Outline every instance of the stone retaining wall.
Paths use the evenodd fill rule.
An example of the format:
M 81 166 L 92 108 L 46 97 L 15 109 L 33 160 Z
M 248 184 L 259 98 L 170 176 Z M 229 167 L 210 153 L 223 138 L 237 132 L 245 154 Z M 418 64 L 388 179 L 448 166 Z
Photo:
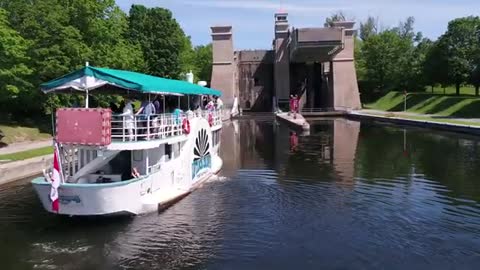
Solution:
M 0 164 L 0 184 L 3 184 L 31 176 L 37 175 L 42 172 L 42 169 L 46 168 L 52 165 L 53 161 L 53 153 L 48 155 L 42 156 L 24 160 Z
M 456 132 L 470 134 L 480 135 L 480 127 L 476 126 L 463 125 L 459 124 L 442 123 L 423 120 L 418 120 L 408 119 L 393 117 L 389 117 L 374 115 L 358 113 L 350 113 L 346 116 L 351 119 L 362 120 L 370 120 L 375 121 L 392 123 L 396 124 L 414 126 L 439 130 L 446 131 Z

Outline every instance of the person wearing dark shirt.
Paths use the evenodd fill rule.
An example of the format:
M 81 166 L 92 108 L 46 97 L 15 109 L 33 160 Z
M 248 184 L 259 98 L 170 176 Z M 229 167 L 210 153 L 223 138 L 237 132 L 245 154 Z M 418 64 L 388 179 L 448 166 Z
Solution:
M 114 102 L 110 102 L 110 108 L 113 113 L 117 113 L 119 109 L 118 107 Z

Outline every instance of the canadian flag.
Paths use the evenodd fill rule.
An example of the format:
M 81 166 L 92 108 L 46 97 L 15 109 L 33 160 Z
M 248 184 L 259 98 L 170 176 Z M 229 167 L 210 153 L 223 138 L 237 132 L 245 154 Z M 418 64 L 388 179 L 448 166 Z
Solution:
M 54 159 L 53 170 L 51 180 L 51 185 L 50 198 L 52 202 L 52 211 L 57 212 L 58 214 L 59 208 L 59 200 L 58 189 L 60 185 L 61 181 L 60 171 L 60 165 L 58 151 L 57 144 L 55 144 L 54 155 Z

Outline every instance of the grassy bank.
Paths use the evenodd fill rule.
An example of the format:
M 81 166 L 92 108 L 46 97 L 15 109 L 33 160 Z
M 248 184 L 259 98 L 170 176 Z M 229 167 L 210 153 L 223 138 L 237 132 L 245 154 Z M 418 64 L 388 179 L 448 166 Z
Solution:
M 0 120 L 0 130 L 4 137 L 0 139 L 0 148 L 2 145 L 23 142 L 43 140 L 51 138 L 51 130 L 52 122 L 51 118 L 45 116 L 41 116 L 33 118 L 27 118 L 13 119 L 11 115 L 7 115 Z
M 53 152 L 53 147 L 51 146 L 47 146 L 49 147 L 46 147 L 30 150 L 19 152 L 9 154 L 1 155 L 0 156 L 0 160 L 17 161 L 45 155 L 52 154 Z
M 433 115 L 448 118 L 480 118 L 480 97 L 470 96 L 472 95 L 462 95 L 458 96 L 454 95 L 446 95 L 435 93 L 410 93 L 407 97 L 407 112 Z M 404 110 L 404 96 L 402 92 L 391 92 L 373 103 L 364 105 L 366 108 L 392 112 Z
M 42 131 L 41 129 L 33 127 L 29 127 L 21 126 L 13 124 L 0 124 L 0 129 L 3 133 L 5 137 L 0 141 L 6 144 L 28 141 L 32 141 L 43 140 L 51 138 L 51 134 Z

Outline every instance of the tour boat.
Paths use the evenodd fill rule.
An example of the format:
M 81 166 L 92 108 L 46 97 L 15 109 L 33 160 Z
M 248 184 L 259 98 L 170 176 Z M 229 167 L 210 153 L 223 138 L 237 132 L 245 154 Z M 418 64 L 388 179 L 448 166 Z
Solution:
M 220 135 L 222 127 L 222 113 L 216 109 L 204 110 L 200 109 L 176 114 L 168 113 L 132 116 L 116 115 L 110 109 L 88 108 L 88 95 L 95 93 L 111 93 L 117 91 L 124 91 L 124 95 L 141 95 L 146 99 L 153 95 L 186 97 L 206 95 L 221 96 L 220 91 L 187 82 L 161 78 L 134 72 L 87 66 L 82 69 L 41 85 L 42 91 L 46 93 L 80 91 L 85 92 L 85 108 L 61 108 L 56 111 L 54 164 L 53 173 L 47 173 L 31 182 L 43 206 L 47 211 L 57 214 L 74 216 L 121 215 L 136 215 L 159 210 L 173 203 L 187 195 L 221 170 L 223 160 L 219 157 Z

